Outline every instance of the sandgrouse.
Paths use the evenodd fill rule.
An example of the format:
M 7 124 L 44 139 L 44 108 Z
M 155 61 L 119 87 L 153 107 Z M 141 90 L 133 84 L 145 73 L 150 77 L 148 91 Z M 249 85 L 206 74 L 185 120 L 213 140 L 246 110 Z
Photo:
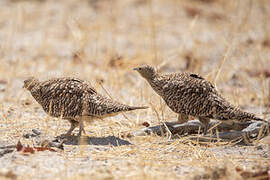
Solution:
M 81 136 L 81 134 L 84 129 L 83 122 L 86 121 L 90 122 L 95 119 L 102 119 L 106 117 L 113 116 L 125 111 L 129 111 L 139 109 L 145 109 L 148 107 L 135 107 L 123 104 L 103 96 L 96 91 L 88 82 L 75 78 L 58 78 L 52 79 L 42 82 L 35 78 L 30 78 L 24 81 L 24 88 L 30 91 L 35 100 L 41 105 L 45 112 L 54 117 L 61 117 L 67 120 L 71 123 L 71 127 L 66 134 L 68 137 L 76 127 L 79 126 L 79 131 L 78 136 Z
M 181 73 L 161 74 L 156 71 L 156 69 L 148 65 L 144 65 L 139 67 L 134 68 L 134 70 L 138 71 L 143 78 L 145 78 L 157 94 L 161 96 L 166 103 L 174 112 L 178 113 L 178 122 L 183 123 L 188 121 L 189 116 L 197 117 L 205 126 L 204 130 L 204 134 L 208 133 L 207 132 L 209 123 L 211 118 L 224 121 L 229 120 L 243 121 L 256 120 L 261 121 L 265 121 L 265 120 L 258 118 L 253 114 L 245 112 L 234 106 L 227 101 L 220 95 L 212 84 L 199 75 L 185 72 Z

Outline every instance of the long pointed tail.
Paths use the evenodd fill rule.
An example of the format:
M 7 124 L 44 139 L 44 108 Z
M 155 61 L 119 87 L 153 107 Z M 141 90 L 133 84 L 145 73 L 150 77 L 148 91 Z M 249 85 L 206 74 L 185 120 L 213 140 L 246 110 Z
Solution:
M 232 119 L 236 119 L 240 121 L 246 121 L 253 120 L 258 121 L 269 122 L 269 121 L 256 117 L 256 115 L 252 113 L 245 112 L 238 108 L 235 108 L 232 114 L 230 115 L 232 115 Z
M 124 110 L 129 111 L 130 111 L 138 109 L 146 109 L 150 107 L 144 106 L 126 106 L 128 107 Z
M 270 121 L 256 117 L 255 117 L 251 120 L 261 121 L 265 122 L 270 123 Z
M 135 106 L 131 106 L 122 104 L 119 104 L 113 108 L 111 108 L 108 112 L 107 110 L 107 114 L 111 114 L 123 112 L 136 110 L 139 109 L 146 109 L 149 107 L 145 106 L 141 106 L 139 107 Z

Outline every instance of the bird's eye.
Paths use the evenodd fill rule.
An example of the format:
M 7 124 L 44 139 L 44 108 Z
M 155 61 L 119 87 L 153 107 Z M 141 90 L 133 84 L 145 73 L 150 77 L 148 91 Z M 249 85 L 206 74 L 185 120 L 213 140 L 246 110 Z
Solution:
M 140 71 L 142 68 L 139 68 Z

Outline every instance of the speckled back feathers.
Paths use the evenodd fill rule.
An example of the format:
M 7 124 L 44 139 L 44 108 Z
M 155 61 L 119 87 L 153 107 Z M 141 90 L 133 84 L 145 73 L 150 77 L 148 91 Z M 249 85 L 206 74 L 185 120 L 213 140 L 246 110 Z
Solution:
M 32 95 L 35 99 L 43 108 L 45 112 L 52 116 L 57 117 L 63 116 L 63 118 L 72 119 L 83 116 L 90 116 L 100 118 L 106 117 L 123 111 L 128 111 L 136 109 L 143 109 L 148 107 L 134 107 L 126 105 L 110 99 L 99 94 L 96 91 L 88 82 L 75 78 L 56 78 L 41 82 L 34 78 L 31 78 L 24 81 L 24 87 L 30 91 Z
M 195 117 L 212 118 L 220 120 L 237 120 L 241 121 L 250 120 L 262 120 L 257 118 L 253 114 L 241 111 L 240 109 L 234 106 L 227 101 L 219 94 L 214 86 L 210 82 L 206 80 L 202 77 L 196 74 L 188 73 L 182 73 L 160 74 L 156 72 L 150 72 L 155 75 L 150 78 L 146 75 L 150 70 L 150 66 L 145 66 L 135 68 L 148 82 L 152 87 L 155 91 L 155 92 L 161 96 L 169 107 L 175 112 L 181 114 L 190 115 Z

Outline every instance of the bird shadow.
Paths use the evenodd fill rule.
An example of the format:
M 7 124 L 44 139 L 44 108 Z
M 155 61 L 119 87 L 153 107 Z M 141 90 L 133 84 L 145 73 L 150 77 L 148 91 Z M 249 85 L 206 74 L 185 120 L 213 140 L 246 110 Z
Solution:
M 63 144 L 68 145 L 104 145 L 117 146 L 130 145 L 133 144 L 128 141 L 115 136 L 100 137 L 96 137 L 82 136 L 81 137 L 75 136 L 68 136 L 70 137 L 66 137 Z M 55 140 L 58 141 L 62 138 L 57 137 Z

